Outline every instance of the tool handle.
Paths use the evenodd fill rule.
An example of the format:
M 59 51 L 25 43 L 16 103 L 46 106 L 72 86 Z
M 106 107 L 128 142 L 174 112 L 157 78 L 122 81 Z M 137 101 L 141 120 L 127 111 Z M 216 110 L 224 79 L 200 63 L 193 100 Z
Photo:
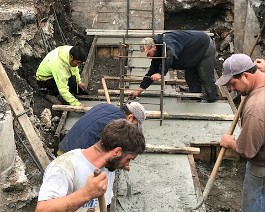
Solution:
M 195 210 L 202 206 L 203 203 L 207 198 L 213 185 L 217 174 L 220 166 L 221 164 L 226 151 L 226 147 L 222 147 L 215 163 L 213 169 L 209 178 L 207 182 L 203 193 L 203 197 L 201 200 L 192 210 Z M 247 99 L 246 95 L 245 97 L 244 95 L 241 100 L 240 104 L 234 118 L 228 131 L 228 134 L 231 135 L 234 133 L 234 130 L 239 119 L 239 118 L 244 106 Z
M 100 197 L 98 197 L 99 202 L 99 206 L 100 212 L 107 212 L 107 210 L 105 200 L 104 195 Z M 94 177 L 96 177 L 101 174 L 101 170 L 100 169 L 96 169 L 95 171 L 94 169 Z
M 103 76 L 102 80 L 101 80 L 105 95 L 106 100 L 109 105 L 110 103 L 110 98 L 108 90 L 105 79 L 104 78 Z

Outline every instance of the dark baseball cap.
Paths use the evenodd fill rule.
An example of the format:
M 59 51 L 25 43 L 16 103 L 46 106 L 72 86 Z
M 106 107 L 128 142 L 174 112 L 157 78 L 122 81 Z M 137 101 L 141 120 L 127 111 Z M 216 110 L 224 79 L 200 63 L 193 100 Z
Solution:
M 250 57 L 244 54 L 233 54 L 233 55 L 226 59 L 223 64 L 223 68 L 222 75 L 215 83 L 217 85 L 224 85 L 228 83 L 231 78 L 235 75 L 239 74 L 248 70 L 254 67 L 255 65 L 253 61 L 252 61 Z

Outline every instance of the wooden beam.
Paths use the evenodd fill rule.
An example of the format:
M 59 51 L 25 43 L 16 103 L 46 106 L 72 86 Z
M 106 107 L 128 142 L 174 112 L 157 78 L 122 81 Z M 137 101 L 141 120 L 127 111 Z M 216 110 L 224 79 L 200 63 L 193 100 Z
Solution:
M 112 37 L 122 37 L 126 35 L 127 35 L 127 31 L 125 30 L 113 30 L 95 29 L 86 29 L 86 34 L 89 35 L 107 36 Z M 149 36 L 149 37 L 154 35 L 153 34 L 152 30 L 128 30 L 128 38 L 129 37 L 138 37 L 143 38 Z M 160 34 L 165 32 L 174 31 L 172 30 L 154 30 L 154 34 Z M 210 33 L 209 31 L 203 31 L 206 32 L 209 36 L 213 37 L 214 35 L 214 33 Z
M 32 149 L 40 164 L 43 169 L 44 171 L 50 162 L 50 161 L 43 147 L 42 142 L 39 137 L 35 131 L 33 126 L 29 119 L 29 118 L 25 112 L 25 110 L 22 105 L 4 69 L 1 63 L 0 64 L 0 89 L 3 93 L 5 97 L 5 98 L 11 107 L 13 111 L 13 112 L 17 119 L 27 139 L 30 144 Z
M 201 93 L 194 93 L 180 92 L 176 92 L 172 93 L 164 92 L 164 97 L 176 97 L 193 98 L 202 98 L 204 95 Z M 160 97 L 160 91 L 158 90 L 145 90 L 142 94 L 141 92 L 141 96 L 156 97 Z M 120 90 L 109 90 L 109 95 L 120 95 Z M 132 91 L 135 91 L 132 89 L 125 89 L 124 92 L 125 95 L 129 95 Z M 98 94 L 100 95 L 104 95 L 104 90 L 102 89 L 98 89 Z M 157 93 L 154 93 L 155 92 Z
M 98 96 L 82 95 L 75 95 L 77 99 L 82 100 L 97 101 L 105 101 L 106 99 L 106 97 L 104 96 Z M 110 100 L 113 101 L 120 101 L 120 97 L 110 97 Z
M 178 147 L 172 146 L 156 145 L 146 144 L 146 147 L 145 152 L 148 153 L 162 153 L 179 154 L 199 154 L 200 152 L 200 148 L 194 147 Z
M 183 85 L 187 85 L 186 81 L 182 79 L 167 79 L 169 80 L 165 80 L 165 84 L 168 85 L 177 85 L 175 84 Z M 124 77 L 124 82 L 127 82 L 134 83 L 132 82 L 139 83 L 143 80 L 143 77 L 132 77 L 126 76 L 128 77 Z M 120 77 L 110 76 L 104 76 L 104 79 L 107 80 L 120 80 Z M 161 84 L 161 81 L 153 81 L 153 84 Z
M 212 120 L 225 121 L 229 121 L 233 120 L 234 116 L 233 114 L 213 114 L 193 113 L 178 113 L 170 114 L 166 112 L 164 112 L 164 118 L 167 119 L 178 119 L 197 120 Z M 54 110 L 75 111 L 73 112 L 83 112 L 83 113 L 91 109 L 91 107 L 74 106 L 64 105 L 53 105 L 52 108 Z M 146 115 L 147 119 L 160 119 L 160 111 L 146 111 Z
M 233 114 L 217 114 L 191 113 L 178 113 L 170 114 L 166 112 L 164 112 L 164 119 L 181 119 L 200 120 L 206 120 L 225 121 L 229 121 L 233 120 L 234 116 Z M 160 111 L 146 111 L 146 116 L 151 119 L 159 119 L 160 117 Z
M 97 36 L 94 37 L 94 38 L 88 54 L 86 62 L 83 68 L 82 75 L 81 73 L 82 82 L 87 86 L 88 86 L 91 75 L 91 71 L 94 64 L 95 57 L 96 47 Z

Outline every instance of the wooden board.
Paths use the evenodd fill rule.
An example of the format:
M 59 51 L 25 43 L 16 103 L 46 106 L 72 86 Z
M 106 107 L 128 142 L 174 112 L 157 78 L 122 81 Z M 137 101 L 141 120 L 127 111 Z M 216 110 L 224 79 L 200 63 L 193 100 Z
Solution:
M 32 148 L 43 170 L 45 170 L 50 161 L 43 147 L 42 142 L 39 137 L 36 133 L 33 126 L 28 117 L 11 83 L 1 63 L 0 64 L 0 77 L 1 79 L 0 84 L 0 88 L 4 95 L 7 101 L 10 105 L 21 127 L 24 132 L 26 137 Z

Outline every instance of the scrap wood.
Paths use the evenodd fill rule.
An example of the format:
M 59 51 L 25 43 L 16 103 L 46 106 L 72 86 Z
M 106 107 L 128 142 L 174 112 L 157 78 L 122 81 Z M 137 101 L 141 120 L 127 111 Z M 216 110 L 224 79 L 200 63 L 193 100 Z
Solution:
M 168 112 L 164 112 L 164 118 L 167 119 L 177 119 L 196 120 L 211 120 L 226 121 L 233 120 L 234 116 L 233 114 L 213 114 L 193 113 L 179 113 L 169 114 Z M 75 106 L 65 105 L 53 105 L 52 108 L 53 110 L 70 111 L 84 113 L 92 108 L 90 107 Z M 160 117 L 160 111 L 146 111 L 146 115 L 147 119 L 159 119 Z
M 42 142 L 37 134 L 34 129 L 32 124 L 29 119 L 12 85 L 1 63 L 0 64 L 0 79 L 1 77 L 0 85 L 0 89 L 3 93 L 5 97 L 5 98 L 11 107 L 21 127 L 25 134 L 27 139 L 30 144 L 32 149 L 40 164 L 44 171 L 50 162 L 50 161 L 43 147 Z
M 204 95 L 201 93 L 197 93 L 179 92 L 164 92 L 164 97 L 177 97 L 194 98 L 202 98 Z M 141 96 L 155 97 L 159 97 L 160 95 L 160 90 L 148 90 L 141 93 Z M 120 95 L 120 90 L 109 90 L 109 95 Z M 125 95 L 129 95 L 132 91 L 135 91 L 132 89 L 124 89 L 124 93 Z M 102 89 L 98 89 L 98 93 L 99 95 L 103 95 L 104 94 L 104 90 Z M 155 92 L 157 93 L 154 93 Z
M 165 84 L 168 85 L 174 85 L 178 84 L 183 85 L 187 85 L 186 81 L 182 79 L 167 79 L 166 81 L 165 79 Z M 128 82 L 133 83 L 131 82 L 140 83 L 143 79 L 143 77 L 127 76 L 128 77 L 124 77 L 124 82 Z M 107 80 L 120 80 L 120 77 L 110 76 L 104 76 L 104 79 Z M 161 84 L 161 81 L 154 81 L 153 84 Z
M 181 154 L 200 154 L 200 148 L 196 147 L 185 147 L 187 146 L 182 147 L 168 146 L 160 145 L 156 145 L 146 144 L 146 147 L 145 152 L 148 153 L 164 153 Z

